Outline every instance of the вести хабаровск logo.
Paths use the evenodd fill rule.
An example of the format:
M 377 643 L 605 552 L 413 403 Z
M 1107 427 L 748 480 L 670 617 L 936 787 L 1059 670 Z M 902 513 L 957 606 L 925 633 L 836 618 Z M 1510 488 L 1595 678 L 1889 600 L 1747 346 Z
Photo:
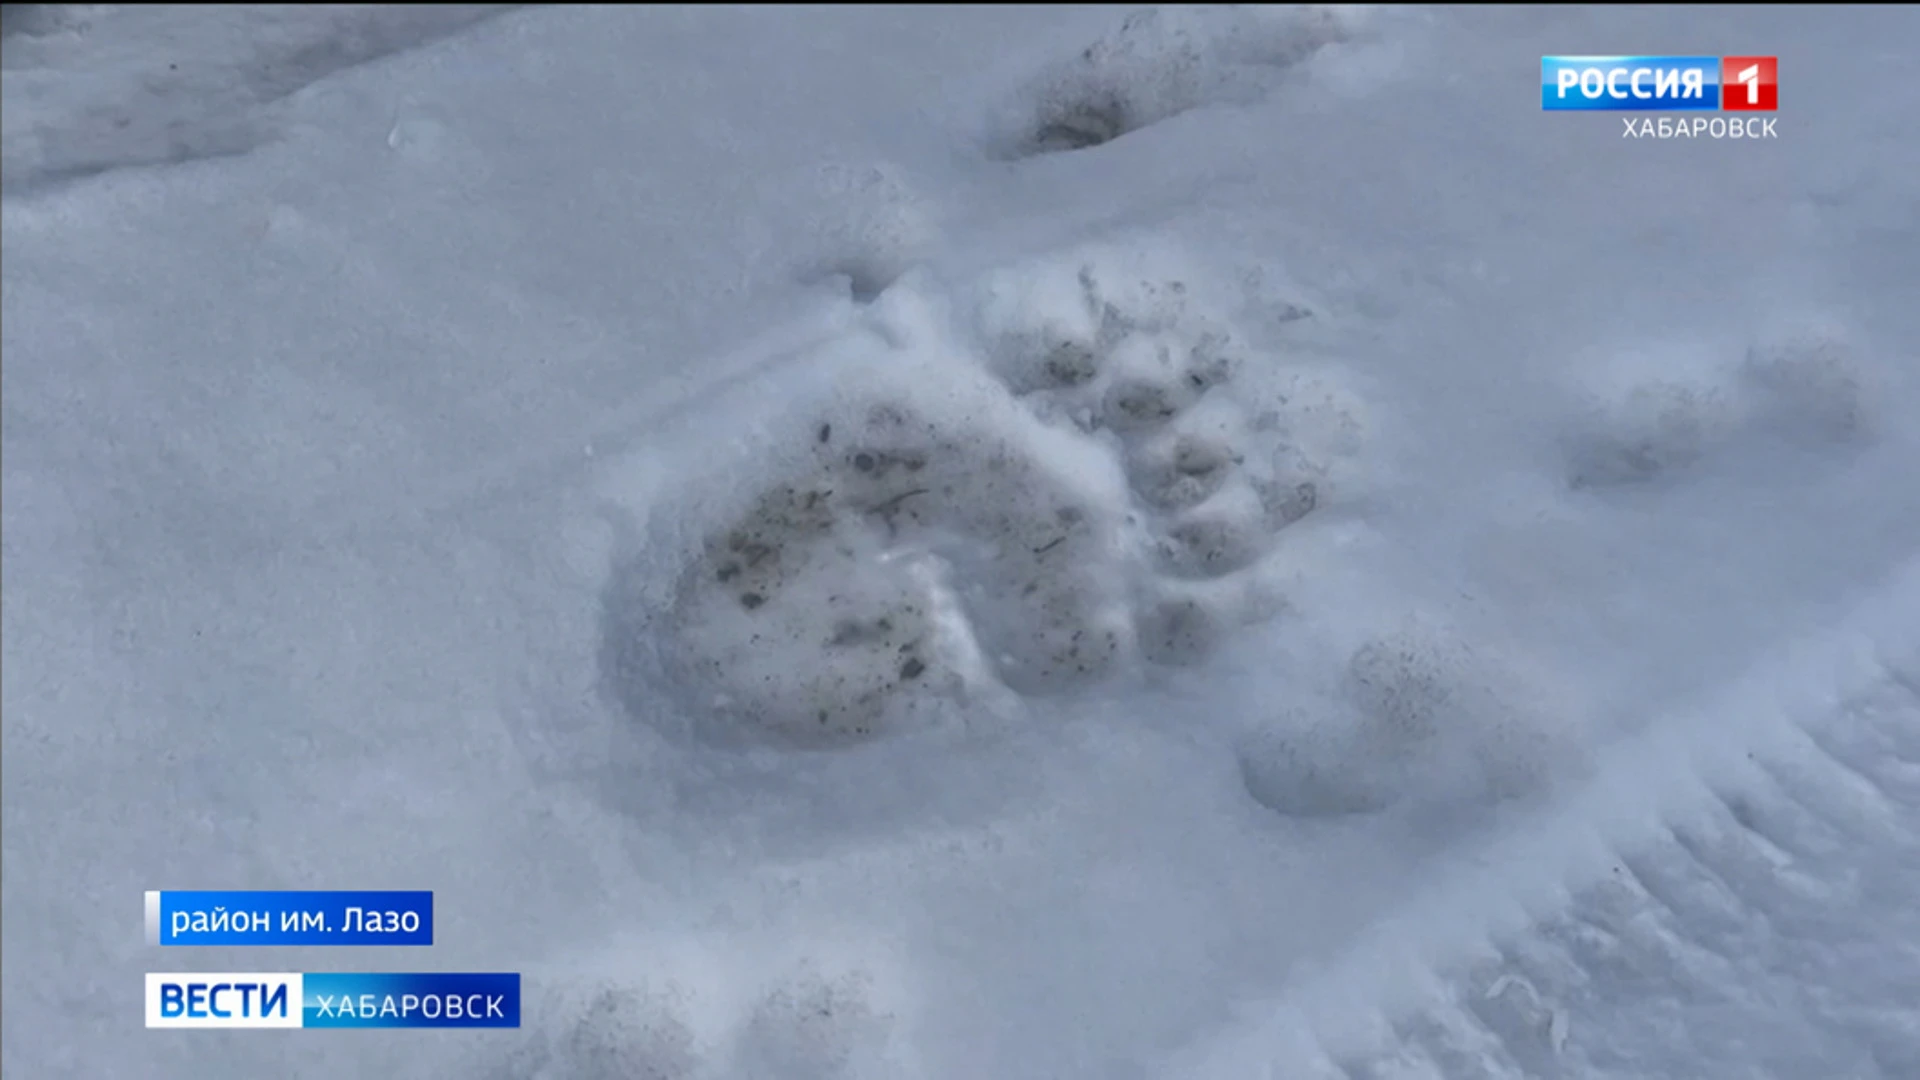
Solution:
M 520 1027 L 520 976 L 516 973 L 433 972 L 429 973 L 189 973 L 147 973 L 144 1004 L 147 1028 L 515 1028 Z

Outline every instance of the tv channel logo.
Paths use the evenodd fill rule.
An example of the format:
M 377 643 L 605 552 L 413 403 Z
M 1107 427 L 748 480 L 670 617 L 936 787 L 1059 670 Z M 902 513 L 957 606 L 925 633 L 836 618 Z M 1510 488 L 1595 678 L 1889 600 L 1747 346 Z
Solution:
M 516 1028 L 520 1026 L 520 976 L 516 973 L 150 973 L 146 974 L 145 1015 L 147 1028 Z
M 1543 56 L 1541 64 L 1541 98 L 1544 111 L 1682 111 L 1775 112 L 1778 107 L 1778 57 L 1770 56 Z
M 150 973 L 146 974 L 145 1015 L 147 1028 L 300 1028 L 303 1021 L 303 978 L 299 973 L 246 973 L 200 972 L 192 973 Z

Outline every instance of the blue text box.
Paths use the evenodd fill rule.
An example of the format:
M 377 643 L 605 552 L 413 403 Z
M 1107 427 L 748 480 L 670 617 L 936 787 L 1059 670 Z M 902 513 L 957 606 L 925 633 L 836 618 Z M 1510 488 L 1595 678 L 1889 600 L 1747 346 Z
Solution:
M 520 1026 L 520 975 L 513 973 L 304 973 L 302 980 L 302 1028 L 516 1028 Z
M 149 945 L 397 945 L 428 946 L 433 943 L 433 907 L 431 891 L 147 891 L 144 917 Z
M 1720 110 L 1721 58 L 1702 56 L 1543 56 L 1541 63 L 1541 100 L 1545 111 L 1630 111 L 1647 112 Z

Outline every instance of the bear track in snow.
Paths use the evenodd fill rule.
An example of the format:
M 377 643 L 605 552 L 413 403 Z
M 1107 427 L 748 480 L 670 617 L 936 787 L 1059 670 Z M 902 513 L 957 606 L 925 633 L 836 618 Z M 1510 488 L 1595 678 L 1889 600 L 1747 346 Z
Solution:
M 1034 74 L 991 119 L 986 148 L 992 157 L 1011 160 L 1097 147 L 1198 108 L 1259 100 L 1325 47 L 1355 38 L 1364 31 L 1365 14 L 1354 7 L 1321 5 L 1181 6 L 1144 7 L 1129 13 L 1113 31 Z
M 581 973 L 529 981 L 528 997 L 549 1020 L 532 1028 L 526 1040 L 500 1060 L 492 1060 L 480 1075 L 505 1080 L 692 1080 L 747 1077 L 815 1077 L 825 1080 L 902 1074 L 894 1018 L 870 971 L 803 961 L 727 981 Z
M 917 399 L 914 379 L 867 367 L 840 377 L 849 390 L 807 420 L 805 448 L 791 477 L 757 497 L 744 515 L 708 536 L 679 586 L 671 615 L 673 663 L 708 690 L 719 712 L 790 744 L 826 747 L 931 722 L 989 669 L 1000 683 L 1022 693 L 1043 693 L 1101 675 L 1130 650 L 1112 497 L 1101 490 L 1098 457 L 1075 464 L 1072 445 L 1053 455 L 1043 447 L 1059 437 L 1040 428 L 987 380 L 943 376 Z
M 1328 709 L 1288 711 L 1255 732 L 1239 752 L 1243 781 L 1255 801 L 1287 816 L 1326 817 L 1375 812 L 1404 804 L 1426 817 L 1447 805 L 1481 805 L 1526 797 L 1542 789 L 1554 771 L 1579 766 L 1581 742 L 1577 720 L 1545 687 L 1543 677 L 1506 649 L 1481 649 L 1462 628 L 1416 614 L 1397 627 L 1365 638 L 1349 654 Z
M 1565 480 L 1571 489 L 1603 489 L 1668 481 L 1718 458 L 1768 443 L 1822 453 L 1868 445 L 1877 435 L 1876 405 L 1887 373 L 1842 334 L 1821 328 L 1763 336 L 1740 353 L 1719 342 L 1653 344 L 1599 358 L 1590 377 L 1599 385 L 1585 387 L 1586 407 L 1567 444 Z
M 1149 621 L 1189 631 L 1221 606 L 1180 585 L 1237 575 L 1261 561 L 1279 541 L 1282 531 L 1305 517 L 1350 480 L 1364 442 L 1361 401 L 1322 372 L 1249 351 L 1227 320 L 1207 310 L 1205 296 L 1214 290 L 1096 258 L 1069 275 L 1062 263 L 1016 269 L 986 284 L 982 318 L 993 366 L 1012 392 L 1040 417 L 1102 441 L 1118 459 L 1129 486 L 1129 510 L 1152 568 L 1141 579 Z M 1316 413 L 1329 410 L 1340 416 L 1330 429 Z M 1163 650 L 1168 655 L 1199 655 L 1185 647 Z
M 1274 611 L 1255 570 L 1288 529 L 1340 491 L 1362 446 L 1359 399 L 1322 373 L 1250 353 L 1227 322 L 1204 311 L 1183 279 L 1102 250 L 1083 260 L 1046 259 L 985 277 L 970 296 L 978 356 L 921 357 L 927 345 L 902 345 L 830 373 L 836 390 L 820 403 L 792 405 L 777 476 L 699 541 L 663 617 L 666 667 L 719 728 L 789 746 L 826 748 L 948 722 L 976 689 L 1030 696 L 1070 691 L 1136 665 L 1181 666 L 1202 662 L 1235 627 Z M 885 321 L 913 303 L 879 303 L 872 318 Z M 924 328 L 879 336 L 895 342 L 925 336 Z

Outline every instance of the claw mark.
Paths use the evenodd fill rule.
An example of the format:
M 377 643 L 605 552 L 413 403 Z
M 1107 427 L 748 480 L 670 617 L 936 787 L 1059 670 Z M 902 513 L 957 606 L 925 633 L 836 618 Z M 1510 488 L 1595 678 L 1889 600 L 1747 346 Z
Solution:
M 890 538 L 898 535 L 898 527 L 894 515 L 904 501 L 912 497 L 929 493 L 930 489 L 921 488 L 907 491 L 892 497 L 877 505 L 871 512 L 885 522 Z
M 929 493 L 930 489 L 922 488 L 907 491 L 892 497 L 876 506 L 872 512 L 883 515 L 888 515 L 908 498 Z

